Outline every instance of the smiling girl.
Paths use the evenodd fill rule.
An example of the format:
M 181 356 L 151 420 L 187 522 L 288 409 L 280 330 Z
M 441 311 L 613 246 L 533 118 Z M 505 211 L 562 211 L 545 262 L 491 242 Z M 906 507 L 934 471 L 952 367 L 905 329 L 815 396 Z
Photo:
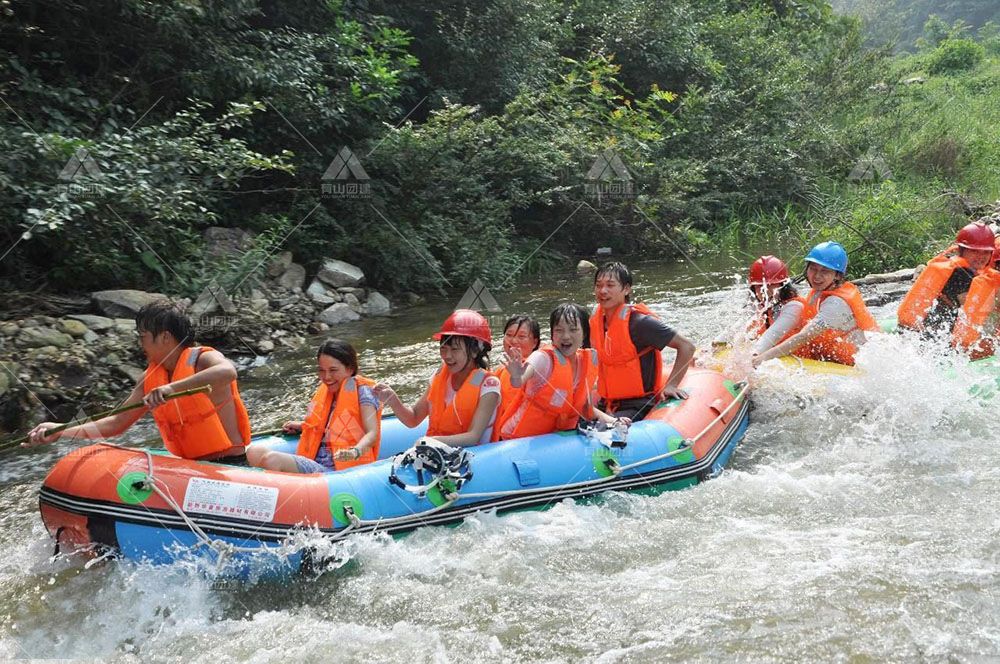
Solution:
M 864 332 L 878 330 L 878 325 L 868 310 L 857 287 L 846 281 L 848 258 L 843 246 L 835 242 L 824 242 L 815 246 L 806 257 L 806 279 L 811 289 L 807 297 L 797 329 L 791 336 L 769 350 L 754 357 L 752 364 L 756 367 L 766 360 L 790 354 L 809 359 L 829 361 L 852 366 L 858 347 L 866 341 Z
M 271 470 L 294 473 L 330 472 L 377 461 L 380 436 L 381 407 L 372 390 L 375 382 L 358 375 L 358 360 L 356 351 L 349 343 L 336 339 L 329 339 L 321 345 L 317 355 L 317 363 L 320 385 L 314 394 L 305 421 L 287 421 L 282 428 L 287 433 L 301 433 L 295 455 L 271 450 L 265 446 L 253 445 L 247 448 L 247 457 L 250 465 Z
M 425 392 L 412 408 L 403 404 L 392 388 L 384 384 L 375 385 L 374 392 L 381 402 L 389 405 L 401 423 L 412 429 L 429 417 L 427 436 L 452 446 L 472 446 L 490 441 L 500 397 L 500 380 L 488 370 L 487 359 L 492 339 L 488 321 L 476 311 L 460 309 L 453 312 L 433 338 L 439 341 L 439 350 L 442 363 Z
M 579 419 L 590 420 L 596 418 L 607 423 L 613 423 L 616 419 L 593 407 L 593 395 L 597 377 L 597 354 L 589 345 L 589 313 L 582 306 L 571 303 L 562 303 L 550 314 L 550 331 L 552 343 L 532 352 L 525 362 L 519 349 L 513 348 L 508 366 L 513 387 L 522 389 L 516 393 L 515 400 L 498 423 L 499 439 L 504 440 L 574 429 Z

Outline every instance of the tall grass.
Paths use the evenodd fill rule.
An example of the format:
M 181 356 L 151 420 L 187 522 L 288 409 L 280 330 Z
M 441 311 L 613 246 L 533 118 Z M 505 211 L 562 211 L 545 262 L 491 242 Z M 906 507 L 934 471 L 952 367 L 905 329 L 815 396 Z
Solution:
M 831 173 L 817 180 L 814 195 L 779 209 L 744 211 L 718 228 L 718 239 L 731 249 L 772 245 L 775 253 L 784 252 L 794 268 L 811 245 L 827 239 L 837 239 L 849 249 L 852 275 L 911 267 L 927 260 L 950 242 L 956 230 L 969 221 L 978 207 L 1000 198 L 1000 57 L 990 57 L 973 70 L 960 75 L 930 76 L 923 68 L 923 59 L 919 56 L 901 56 L 894 64 L 893 79 L 870 91 L 871 97 L 849 108 L 833 110 L 845 153 L 857 154 L 865 144 L 870 146 L 865 154 L 882 156 L 892 175 L 884 181 L 850 182 L 847 173 Z

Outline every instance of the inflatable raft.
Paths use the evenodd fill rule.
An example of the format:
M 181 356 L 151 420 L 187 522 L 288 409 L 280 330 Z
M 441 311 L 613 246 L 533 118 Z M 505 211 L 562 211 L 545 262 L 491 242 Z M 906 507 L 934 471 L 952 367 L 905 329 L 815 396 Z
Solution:
M 632 490 L 654 492 L 691 486 L 720 473 L 749 424 L 746 387 L 707 369 L 691 369 L 682 383 L 690 398 L 660 403 L 645 420 L 633 424 L 622 442 L 615 431 L 567 431 L 457 450 L 441 446 L 410 447 L 423 430 L 406 428 L 393 418 L 384 419 L 380 461 L 334 473 L 301 475 L 178 459 L 161 450 L 129 448 L 102 443 L 78 449 L 61 459 L 48 474 L 40 493 L 41 517 L 60 549 L 100 554 L 111 550 L 130 559 L 166 564 L 192 555 L 227 559 L 229 573 L 248 574 L 270 554 L 271 566 L 293 572 L 315 562 L 316 548 L 289 546 L 292 537 L 307 531 L 327 543 L 358 533 L 380 531 L 396 534 L 429 525 L 453 524 L 480 510 L 505 511 L 545 507 L 566 498 L 581 498 L 609 491 Z M 297 440 L 292 437 L 257 438 L 252 442 L 293 452 Z

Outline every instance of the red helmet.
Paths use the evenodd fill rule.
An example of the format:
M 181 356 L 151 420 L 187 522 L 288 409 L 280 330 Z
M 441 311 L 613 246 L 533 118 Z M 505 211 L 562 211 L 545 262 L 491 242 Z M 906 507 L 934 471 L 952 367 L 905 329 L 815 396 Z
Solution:
M 960 247 L 975 250 L 994 250 L 995 236 L 992 230 L 985 224 L 981 222 L 973 222 L 963 227 L 956 236 L 956 244 Z
M 789 282 L 789 273 L 786 264 L 775 256 L 767 255 L 759 258 L 751 264 L 749 273 L 750 285 L 766 285 L 783 284 Z
M 438 340 L 445 336 L 463 336 L 475 338 L 488 345 L 492 344 L 492 335 L 487 319 L 478 312 L 467 309 L 456 309 L 444 322 L 439 332 L 433 334 L 433 339 Z

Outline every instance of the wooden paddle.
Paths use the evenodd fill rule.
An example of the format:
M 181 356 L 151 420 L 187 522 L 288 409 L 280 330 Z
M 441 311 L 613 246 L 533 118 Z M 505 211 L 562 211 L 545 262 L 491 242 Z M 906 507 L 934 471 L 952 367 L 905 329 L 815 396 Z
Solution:
M 47 436 L 87 422 L 145 407 L 145 403 L 141 401 L 136 403 L 115 408 L 86 418 L 68 422 L 45 431 Z M 209 384 L 201 387 L 191 389 L 171 394 L 164 398 L 168 400 L 198 394 L 208 394 L 213 390 Z M 28 441 L 29 436 L 25 435 L 15 439 L 11 439 L 0 443 L 0 452 Z

